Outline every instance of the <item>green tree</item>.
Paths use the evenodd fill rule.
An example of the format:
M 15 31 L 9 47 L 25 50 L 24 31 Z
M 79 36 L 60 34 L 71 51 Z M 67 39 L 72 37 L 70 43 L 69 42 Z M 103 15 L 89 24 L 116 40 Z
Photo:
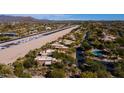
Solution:
M 117 38 L 115 42 L 119 44 L 121 45 L 119 46 L 124 46 L 124 38 Z
M 28 58 L 23 62 L 24 69 L 25 68 L 37 67 L 38 63 L 33 59 L 35 58 L 30 58 L 32 57 Z
M 81 78 L 97 78 L 97 74 L 96 73 L 85 71 L 87 72 L 82 72 L 80 75 Z
M 99 78 L 110 78 L 112 76 L 111 73 L 104 70 L 99 70 L 101 71 L 96 71 L 98 79 Z
M 63 69 L 64 68 L 64 64 L 62 63 L 55 63 L 50 66 L 53 68 Z
M 117 63 L 113 63 L 113 66 L 112 75 L 116 77 L 124 78 L 124 61 L 122 59 L 122 61 Z
M 10 37 L 4 36 L 0 36 L 0 41 L 6 41 L 12 39 Z
M 101 70 L 106 71 L 106 68 L 102 63 L 94 61 L 87 61 L 89 62 L 85 62 L 87 63 L 85 64 L 80 65 L 80 69 L 83 71 L 88 71 L 93 72 L 100 71 Z
M 38 65 L 36 61 L 34 60 L 36 56 L 36 51 L 34 50 L 35 51 L 31 51 L 25 56 L 23 64 L 24 68 L 28 68 L 35 67 Z
M 112 73 L 115 77 L 124 78 L 124 72 L 121 70 L 116 70 Z
M 118 48 L 117 50 L 117 54 L 123 57 L 124 57 L 124 51 L 123 53 L 124 49 L 122 49 Z
M 13 65 L 14 67 L 14 71 L 15 75 L 19 77 L 23 74 L 24 68 L 23 64 L 19 62 L 15 62 Z
M 93 61 L 94 62 L 88 62 L 89 68 L 88 69 L 95 72 L 96 71 L 102 70 L 106 70 L 106 68 L 102 63 Z
M 56 52 L 52 52 L 54 53 L 52 54 L 54 58 L 59 59 L 60 59 L 64 62 L 67 63 L 74 63 L 75 61 L 75 59 L 69 55 L 65 54 L 66 53 L 62 53 L 55 51 Z
M 88 44 L 88 41 L 84 41 L 83 43 L 82 41 L 81 47 L 87 50 L 88 50 L 92 48 L 91 45 Z
M 49 78 L 64 78 L 66 75 L 64 70 L 60 69 L 54 69 L 50 72 L 48 72 L 46 76 Z
M 9 75 L 13 75 L 13 70 L 11 66 L 7 65 L 0 64 L 0 75 L 6 76 Z
M 23 73 L 19 76 L 22 78 L 31 78 L 33 76 L 31 74 L 27 73 Z

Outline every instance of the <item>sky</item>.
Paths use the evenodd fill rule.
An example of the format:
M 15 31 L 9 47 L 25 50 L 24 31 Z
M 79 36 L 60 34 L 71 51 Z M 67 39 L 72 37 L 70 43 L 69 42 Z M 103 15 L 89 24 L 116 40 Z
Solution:
M 12 14 L 10 15 L 17 16 L 30 16 L 38 19 L 42 19 L 57 20 L 124 20 L 124 14 Z

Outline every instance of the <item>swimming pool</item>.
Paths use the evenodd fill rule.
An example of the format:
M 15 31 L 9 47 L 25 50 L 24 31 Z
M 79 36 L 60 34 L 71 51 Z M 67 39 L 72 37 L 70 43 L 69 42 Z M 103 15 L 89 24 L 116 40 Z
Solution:
M 94 49 L 93 51 L 92 49 L 92 54 L 96 56 L 100 56 L 99 57 L 103 56 L 103 51 L 98 49 Z

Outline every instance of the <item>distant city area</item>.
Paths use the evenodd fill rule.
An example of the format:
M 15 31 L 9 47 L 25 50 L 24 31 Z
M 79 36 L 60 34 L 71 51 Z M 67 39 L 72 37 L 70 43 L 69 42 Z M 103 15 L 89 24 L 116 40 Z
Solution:
M 124 78 L 124 21 L 119 19 L 120 20 L 84 20 L 71 18 L 70 20 L 59 20 L 39 19 L 29 16 L 20 16 L 4 15 L 0 15 L 0 77 L 3 78 L 118 78 Z

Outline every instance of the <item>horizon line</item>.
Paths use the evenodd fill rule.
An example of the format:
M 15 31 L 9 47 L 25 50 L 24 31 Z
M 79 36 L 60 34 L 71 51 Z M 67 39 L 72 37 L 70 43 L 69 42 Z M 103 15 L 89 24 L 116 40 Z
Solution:
M 124 21 L 124 14 L 4 14 L 0 14 L 0 16 L 5 16 L 20 17 L 29 17 L 39 20 L 44 20 L 59 21 Z M 116 18 L 109 17 L 109 19 L 108 16 L 111 16 L 109 15 L 114 15 L 115 16 L 116 15 Z M 70 15 L 72 16 L 67 16 Z M 85 17 L 83 16 L 86 15 Z M 95 15 L 95 17 L 93 16 Z M 119 16 L 121 15 L 121 17 Z M 60 15 L 60 19 L 59 17 Z M 120 17 L 117 17 L 118 16 Z

